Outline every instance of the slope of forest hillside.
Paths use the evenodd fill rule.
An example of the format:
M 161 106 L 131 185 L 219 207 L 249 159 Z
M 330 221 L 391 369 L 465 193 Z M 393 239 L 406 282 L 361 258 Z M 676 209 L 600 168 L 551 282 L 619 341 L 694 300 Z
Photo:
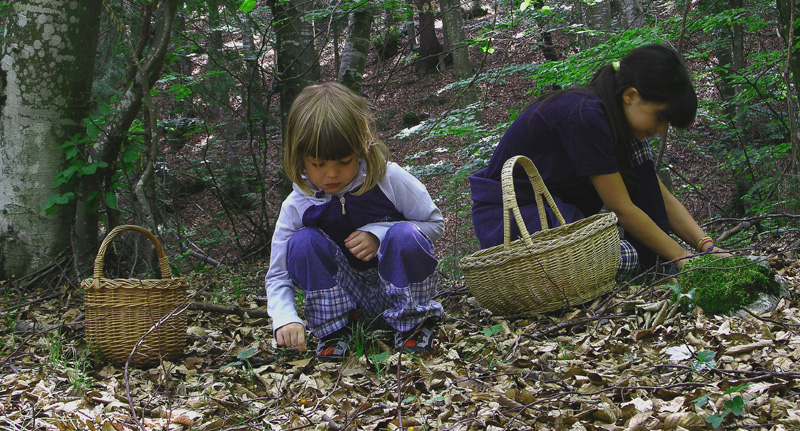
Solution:
M 144 369 L 104 361 L 85 340 L 83 292 L 70 275 L 52 280 L 0 280 L 3 297 L 0 332 L 0 429 L 15 430 L 509 430 L 703 430 L 707 429 L 800 430 L 800 371 L 800 307 L 798 303 L 798 220 L 790 163 L 767 149 L 782 141 L 770 111 L 786 109 L 773 100 L 757 103 L 752 89 L 739 89 L 755 105 L 746 124 L 754 152 L 737 151 L 738 124 L 723 122 L 718 84 L 710 73 L 717 59 L 701 55 L 716 36 L 695 28 L 683 43 L 703 104 L 692 130 L 667 134 L 666 154 L 674 190 L 693 215 L 724 245 L 740 254 L 763 256 L 785 287 L 767 309 L 741 311 L 732 316 L 712 315 L 675 298 L 677 278 L 653 270 L 633 279 L 620 279 L 614 291 L 591 302 L 542 315 L 511 319 L 491 314 L 472 296 L 458 268 L 458 259 L 478 248 L 470 227 L 468 175 L 481 167 L 507 125 L 540 92 L 568 82 L 589 80 L 591 70 L 570 62 L 583 53 L 580 37 L 567 23 L 551 22 L 553 49 L 568 70 L 546 61 L 535 31 L 512 24 L 520 2 L 512 2 L 499 13 L 486 3 L 487 15 L 466 19 L 465 30 L 476 42 L 470 49 L 480 103 L 473 108 L 461 106 L 453 71 L 448 67 L 420 76 L 406 53 L 382 60 L 372 45 L 361 87 L 393 159 L 423 180 L 445 215 L 448 231 L 435 245 L 443 280 L 436 297 L 446 308 L 434 353 L 420 357 L 394 352 L 390 331 L 361 331 L 344 364 L 319 362 L 312 354 L 279 348 L 273 340 L 263 284 L 269 256 L 266 240 L 287 187 L 280 173 L 280 103 L 276 92 L 266 103 L 272 119 L 261 124 L 266 143 L 224 137 L 242 116 L 233 102 L 230 111 L 210 104 L 177 109 L 169 79 L 164 79 L 156 96 L 160 109 L 164 155 L 157 175 L 167 228 L 161 232 L 174 273 L 189 278 L 191 298 L 185 311 L 188 327 L 183 357 Z M 751 29 L 752 50 L 765 53 L 782 46 L 771 20 L 772 26 Z M 684 12 L 676 2 L 653 2 L 661 21 L 647 23 L 654 29 Z M 329 44 L 321 51 L 321 81 L 335 81 L 334 55 Z M 211 56 L 198 50 L 192 67 L 198 78 L 214 67 Z M 109 257 L 107 271 L 130 277 L 125 260 Z M 140 255 L 141 249 L 126 243 L 115 249 L 117 255 Z M 261 177 L 248 171 L 251 159 L 263 164 Z M 756 56 L 776 69 L 780 61 Z M 262 59 L 267 68 L 276 61 L 267 53 Z M 479 40 L 491 40 L 491 50 L 484 50 Z M 214 70 L 203 86 L 222 75 Z

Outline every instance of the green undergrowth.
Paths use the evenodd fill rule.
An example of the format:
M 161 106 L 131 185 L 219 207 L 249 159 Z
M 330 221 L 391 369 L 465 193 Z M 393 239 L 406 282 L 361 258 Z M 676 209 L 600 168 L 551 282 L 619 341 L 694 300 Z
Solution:
M 678 281 L 683 293 L 693 294 L 695 304 L 701 308 L 706 314 L 727 314 L 752 303 L 757 299 L 760 293 L 778 293 L 778 286 L 772 277 L 770 269 L 749 259 L 742 257 L 719 258 L 713 255 L 704 255 L 688 261 L 678 277 Z

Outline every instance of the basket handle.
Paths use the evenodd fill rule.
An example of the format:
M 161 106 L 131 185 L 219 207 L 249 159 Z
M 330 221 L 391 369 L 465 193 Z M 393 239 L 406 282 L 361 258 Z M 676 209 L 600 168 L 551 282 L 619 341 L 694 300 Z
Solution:
M 94 263 L 94 278 L 97 279 L 103 278 L 104 261 L 104 257 L 108 247 L 116 236 L 121 233 L 127 231 L 132 231 L 139 232 L 150 240 L 155 247 L 157 253 L 162 279 L 172 278 L 171 270 L 162 246 L 159 240 L 148 230 L 142 227 L 135 225 L 121 225 L 116 227 L 106 236 L 101 245 Z
M 529 233 L 519 209 L 514 188 L 513 170 L 518 162 L 525 170 L 533 187 L 541 224 L 543 230 L 549 228 L 544 207 L 542 196 L 546 199 L 549 206 L 562 226 L 566 224 L 564 219 L 550 194 L 533 162 L 525 156 L 517 155 L 507 160 L 504 164 L 501 175 L 503 200 L 504 244 L 507 249 L 510 245 L 510 219 L 509 212 L 513 213 L 517 225 L 523 240 L 528 246 L 532 246 Z

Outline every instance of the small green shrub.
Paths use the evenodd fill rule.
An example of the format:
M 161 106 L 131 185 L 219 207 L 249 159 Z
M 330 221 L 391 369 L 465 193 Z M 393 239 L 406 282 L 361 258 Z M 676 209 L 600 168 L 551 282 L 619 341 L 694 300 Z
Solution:
M 769 269 L 753 261 L 743 257 L 719 258 L 713 255 L 706 255 L 692 259 L 687 262 L 678 278 L 679 285 L 684 293 L 694 290 L 694 301 L 706 314 L 727 314 L 742 307 L 750 304 L 757 299 L 759 293 L 777 293 L 778 288 L 771 275 Z

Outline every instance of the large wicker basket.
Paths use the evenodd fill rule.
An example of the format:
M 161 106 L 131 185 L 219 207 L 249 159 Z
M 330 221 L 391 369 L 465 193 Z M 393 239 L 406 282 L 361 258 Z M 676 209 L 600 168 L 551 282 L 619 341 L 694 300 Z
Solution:
M 597 214 L 567 225 L 532 161 L 525 156 L 515 156 L 505 163 L 501 174 L 504 218 L 504 244 L 478 251 L 461 259 L 459 264 L 471 292 L 481 305 L 498 315 L 519 316 L 544 313 L 587 302 L 611 290 L 615 285 L 615 277 L 620 261 L 620 238 L 616 227 L 617 217 L 612 213 Z M 512 173 L 516 163 L 524 167 L 534 189 L 542 230 L 529 235 L 516 200 Z M 560 222 L 560 226 L 549 229 L 542 197 L 546 199 L 549 206 Z M 510 242 L 511 230 L 509 212 L 513 213 L 521 238 Z
M 85 292 L 85 333 L 91 347 L 97 348 L 106 360 L 119 364 L 125 363 L 131 357 L 130 364 L 137 366 L 147 366 L 157 364 L 161 358 L 172 360 L 181 355 L 185 344 L 186 330 L 186 309 L 188 282 L 185 278 L 174 278 L 160 242 L 149 230 L 133 225 L 124 225 L 115 228 L 109 233 L 102 243 L 94 263 L 94 277 L 80 282 Z M 108 247 L 116 236 L 125 231 L 135 231 L 147 237 L 156 248 L 162 279 L 108 279 L 103 277 L 104 257 Z

